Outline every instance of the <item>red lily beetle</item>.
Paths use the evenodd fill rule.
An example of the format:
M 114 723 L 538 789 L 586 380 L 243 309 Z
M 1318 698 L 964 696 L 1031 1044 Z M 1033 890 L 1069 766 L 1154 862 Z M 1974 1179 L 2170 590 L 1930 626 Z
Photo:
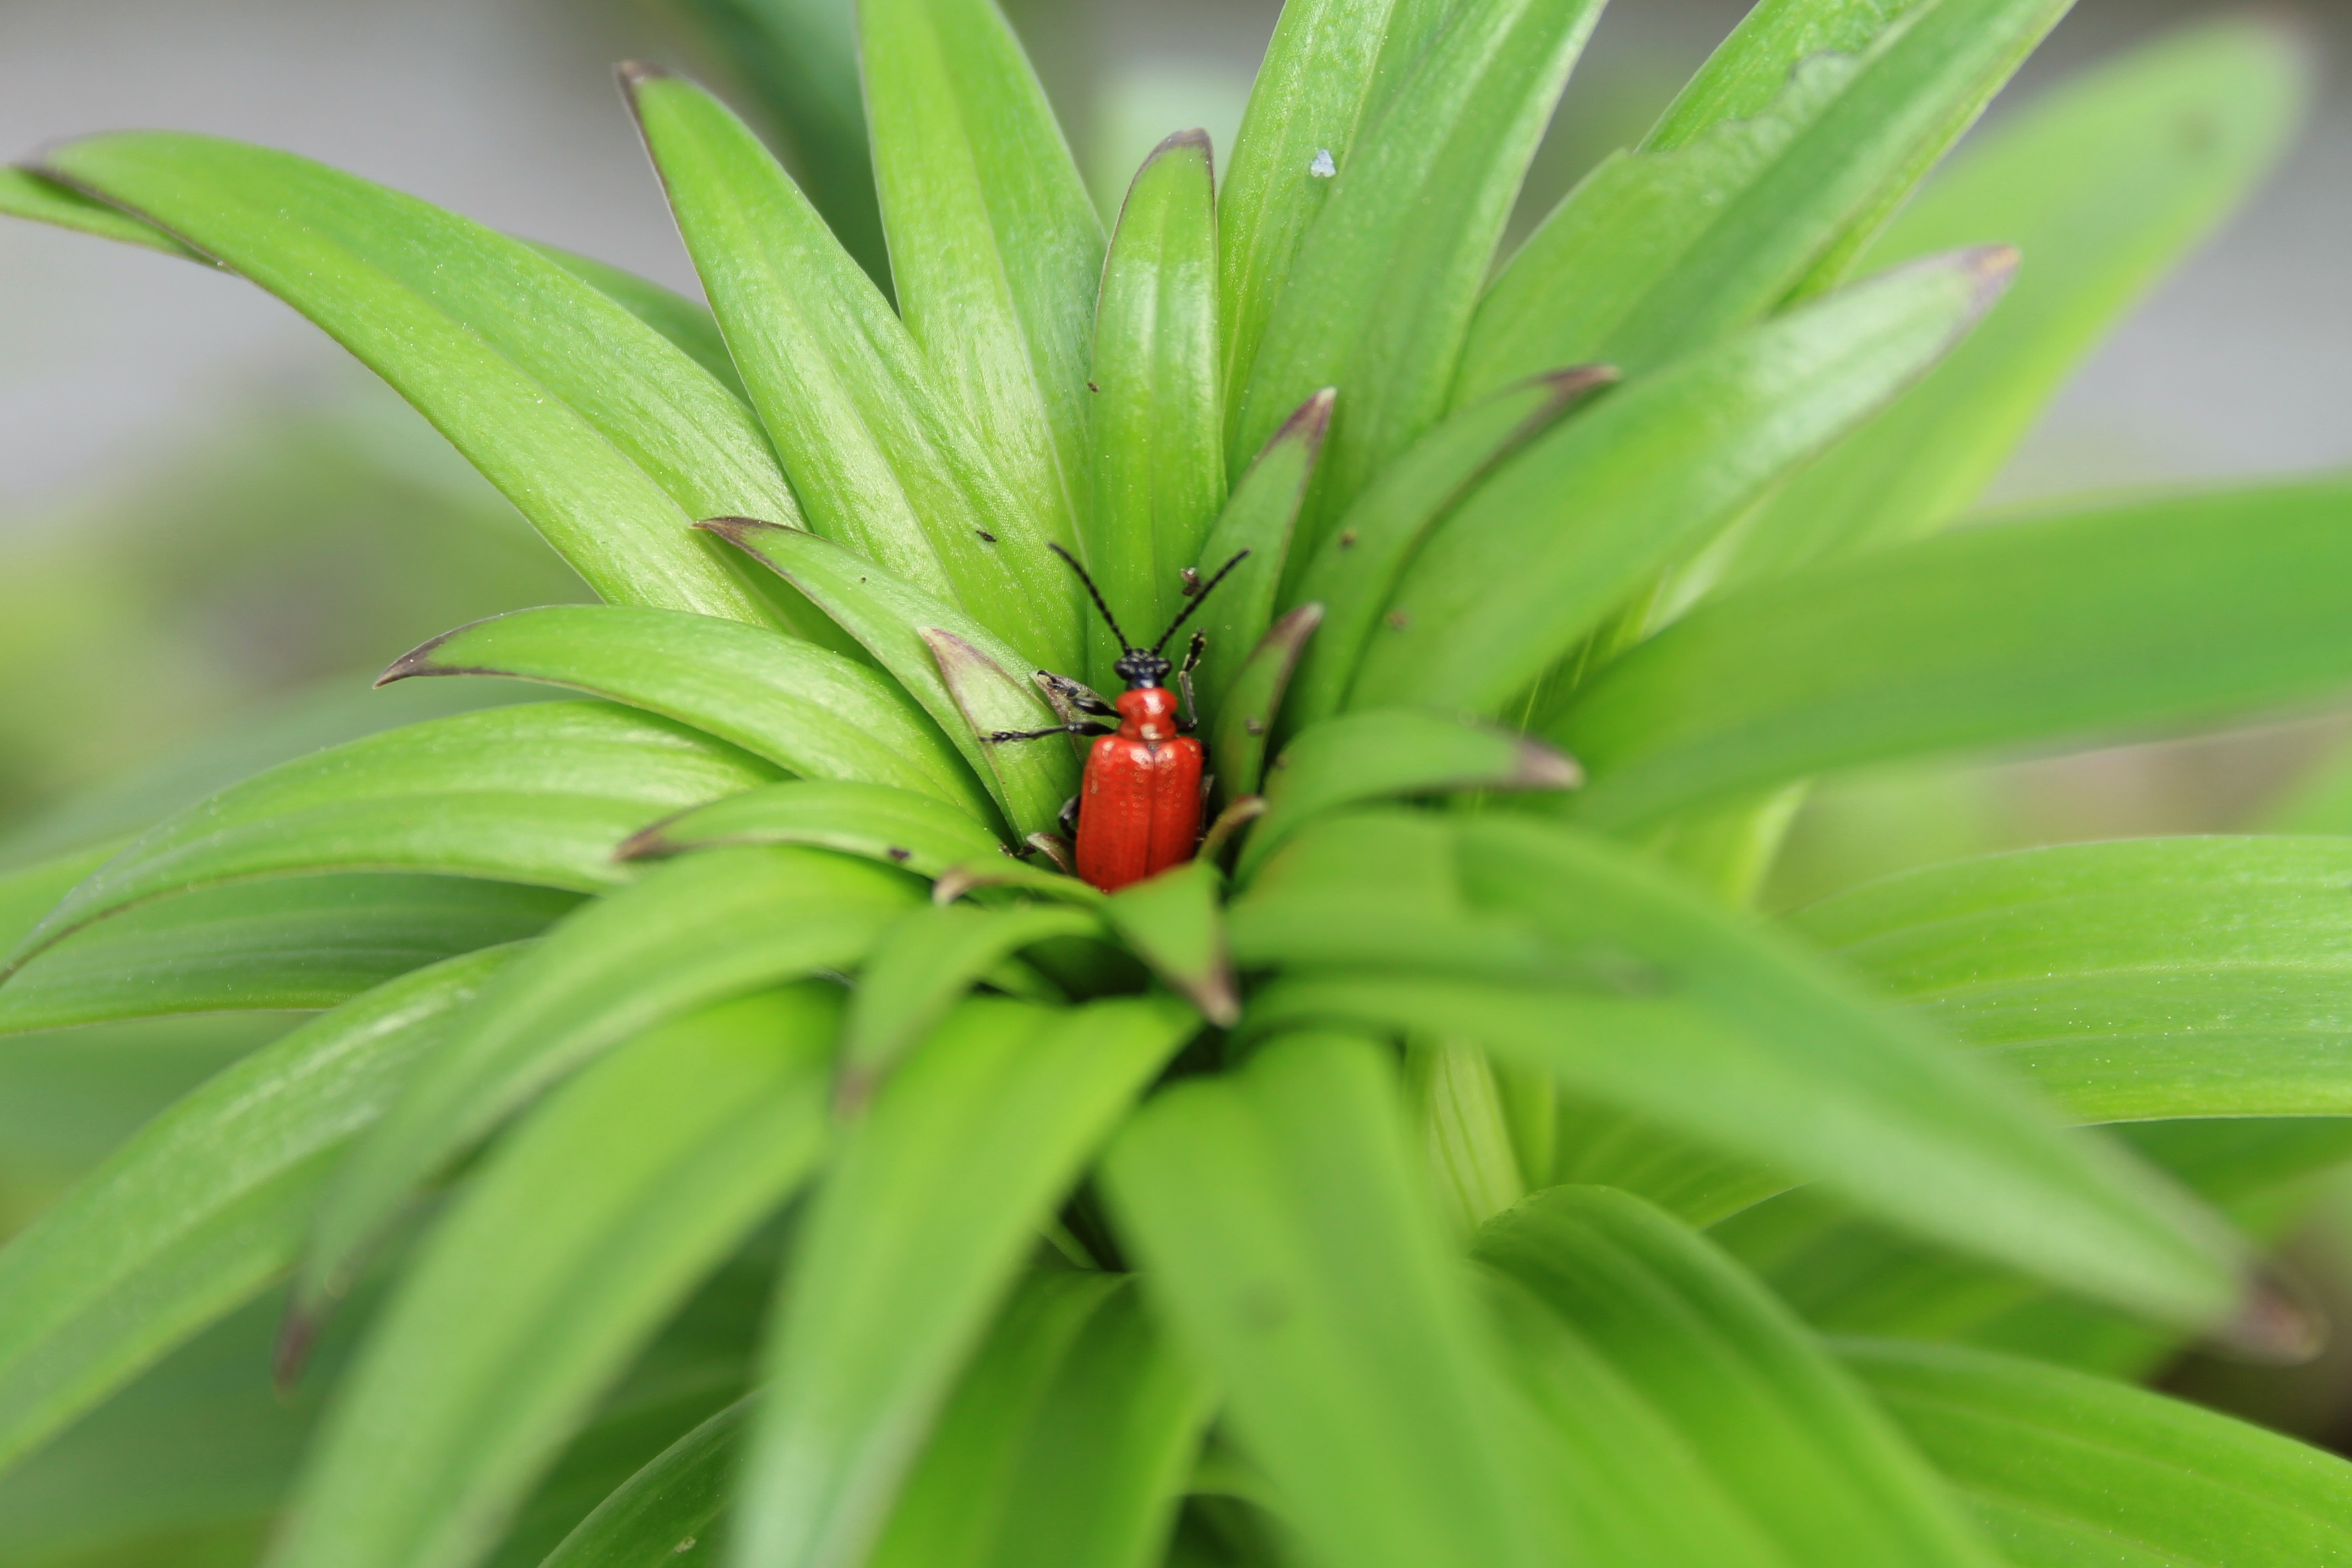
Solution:
M 982 738 L 993 744 L 1065 734 L 1097 735 L 1086 762 L 1079 796 L 1066 805 L 1060 816 L 1066 836 L 1075 837 L 1076 874 L 1091 885 L 1108 893 L 1192 858 L 1199 840 L 1203 792 L 1203 751 L 1190 732 L 1197 726 L 1191 677 L 1205 647 L 1205 638 L 1195 633 L 1182 668 L 1175 671 L 1181 701 L 1162 684 L 1173 668 L 1161 650 L 1217 584 L 1250 552 L 1243 550 L 1222 566 L 1150 649 L 1129 644 L 1092 579 L 1076 559 L 1057 545 L 1052 547 L 1075 569 L 1123 651 L 1113 669 L 1128 684 L 1113 704 L 1076 680 L 1047 671 L 1036 672 L 1061 710 L 1076 715 L 1061 725 L 1034 731 L 994 731 Z

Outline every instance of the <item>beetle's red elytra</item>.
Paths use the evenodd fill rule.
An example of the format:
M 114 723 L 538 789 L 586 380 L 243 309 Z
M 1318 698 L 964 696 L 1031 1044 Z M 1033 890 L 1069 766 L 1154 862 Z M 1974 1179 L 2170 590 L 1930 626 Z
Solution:
M 1187 574 L 1192 601 L 1150 649 L 1129 644 L 1084 567 L 1059 546 L 1053 546 L 1079 576 L 1124 652 L 1113 668 L 1128 685 L 1113 704 L 1071 678 L 1040 670 L 1037 677 L 1069 718 L 1062 724 L 1039 731 L 994 731 L 982 738 L 993 744 L 1064 734 L 1097 735 L 1086 762 L 1080 795 L 1063 808 L 1063 827 L 1076 839 L 1076 867 L 1080 879 L 1108 893 L 1192 859 L 1199 842 L 1204 790 L 1202 746 L 1190 732 L 1195 728 L 1191 675 L 1205 649 L 1205 639 L 1195 634 L 1181 668 L 1175 670 L 1178 693 L 1164 684 L 1173 667 L 1160 651 L 1213 590 L 1250 552 L 1239 552 L 1197 591 Z

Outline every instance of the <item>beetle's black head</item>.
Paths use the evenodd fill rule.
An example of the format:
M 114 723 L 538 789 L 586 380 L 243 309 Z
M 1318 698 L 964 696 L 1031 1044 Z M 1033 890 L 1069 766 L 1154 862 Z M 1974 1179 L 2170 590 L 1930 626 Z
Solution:
M 1150 650 L 1129 647 L 1112 668 L 1130 690 L 1162 686 L 1172 667 L 1171 660 Z
M 1082 564 L 1058 544 L 1048 545 L 1076 572 L 1110 630 L 1124 650 L 1113 668 L 1131 690 L 1160 686 L 1173 667 L 1161 651 L 1178 630 L 1224 577 L 1251 552 L 1244 548 L 1226 562 L 1208 583 L 1192 590 L 1192 577 L 1188 573 L 1187 583 L 1192 600 L 1149 650 L 1129 643 L 1101 594 Z

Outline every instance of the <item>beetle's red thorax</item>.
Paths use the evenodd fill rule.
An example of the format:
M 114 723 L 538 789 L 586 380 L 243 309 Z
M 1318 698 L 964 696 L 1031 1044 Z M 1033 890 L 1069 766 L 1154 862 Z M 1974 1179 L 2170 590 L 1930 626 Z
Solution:
M 1080 878 L 1106 891 L 1113 890 L 1189 859 L 1198 838 L 1203 751 L 1198 742 L 1178 732 L 1176 699 L 1163 688 L 1141 688 L 1122 692 L 1116 700 L 1122 721 L 1118 734 L 1097 739 L 1089 752 L 1080 798 L 1076 861 Z

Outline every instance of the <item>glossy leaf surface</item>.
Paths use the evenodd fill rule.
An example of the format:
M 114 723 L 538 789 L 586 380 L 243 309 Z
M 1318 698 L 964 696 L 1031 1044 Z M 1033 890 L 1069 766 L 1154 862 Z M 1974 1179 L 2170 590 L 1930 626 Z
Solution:
M 1203 593 L 1213 575 L 1233 568 L 1204 603 L 1192 626 L 1205 640 L 1205 660 L 1193 678 L 1206 715 L 1214 721 L 1249 657 L 1268 631 L 1279 596 L 1297 523 L 1318 466 L 1334 406 L 1334 394 L 1328 388 L 1310 396 L 1273 436 L 1241 477 L 1199 548 Z M 1181 630 L 1175 646 L 1187 641 Z
M 937 877 L 951 866 L 1002 850 L 999 842 L 970 816 L 927 795 L 918 795 L 883 785 L 836 782 L 795 781 L 743 792 L 654 825 L 627 842 L 620 852 L 632 858 L 656 858 L 713 847 L 772 844 L 810 845 L 902 866 L 922 876 Z
M 1299 661 L 1322 621 L 1322 605 L 1309 602 L 1276 620 L 1225 690 L 1209 743 L 1210 770 L 1228 803 L 1255 793 L 1261 785 L 1266 749 Z

